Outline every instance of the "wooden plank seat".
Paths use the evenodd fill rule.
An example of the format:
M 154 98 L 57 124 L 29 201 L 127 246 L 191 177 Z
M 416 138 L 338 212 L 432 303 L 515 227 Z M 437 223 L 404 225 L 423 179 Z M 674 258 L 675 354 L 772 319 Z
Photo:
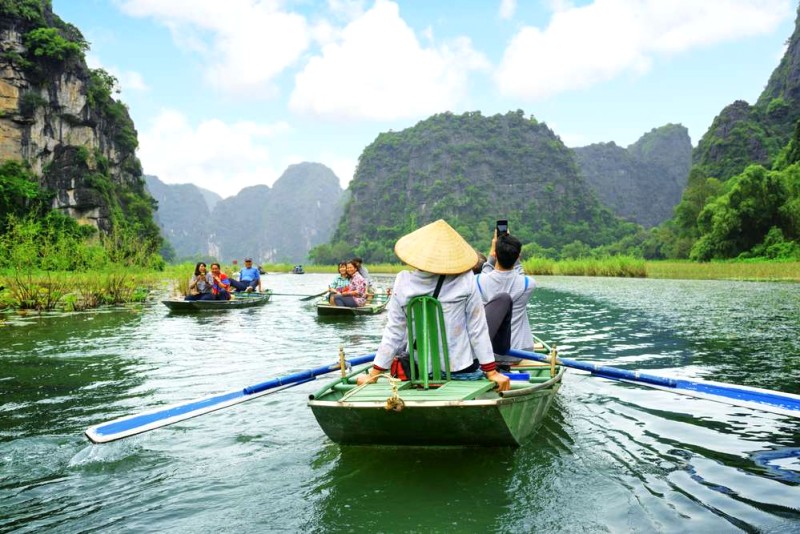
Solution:
M 430 387 L 426 389 L 413 387 L 410 382 L 404 382 L 398 386 L 398 394 L 403 400 L 410 401 L 424 399 L 428 401 L 456 401 L 473 399 L 493 388 L 494 383 L 488 380 L 478 380 L 476 381 L 449 381 L 438 387 Z M 344 402 L 348 401 L 355 402 L 367 402 L 384 401 L 393 394 L 391 386 L 386 380 L 379 380 L 379 383 L 369 384 L 362 388 L 355 388 L 347 393 L 340 401 Z

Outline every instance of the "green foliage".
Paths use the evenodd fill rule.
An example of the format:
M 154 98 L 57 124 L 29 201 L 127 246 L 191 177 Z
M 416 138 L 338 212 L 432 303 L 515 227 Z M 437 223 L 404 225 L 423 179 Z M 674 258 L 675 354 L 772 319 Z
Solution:
M 731 180 L 727 192 L 707 204 L 698 217 L 698 227 L 701 233 L 700 239 L 694 244 L 690 258 L 702 261 L 714 259 L 735 257 L 747 252 L 763 241 L 764 237 L 774 228 L 782 228 L 785 223 L 779 209 L 790 199 L 787 184 L 798 172 L 796 166 L 785 172 L 769 171 L 760 166 L 747 167 L 745 172 Z M 797 229 L 790 226 L 786 229 L 794 236 L 798 235 Z
M 112 98 L 112 94 L 118 91 L 118 79 L 100 67 L 96 69 L 90 69 L 89 76 L 89 80 L 87 86 L 87 102 L 92 106 L 107 105 Z
M 8 17 L 19 18 L 37 25 L 45 25 L 44 13 L 45 9 L 52 10 L 51 0 L 0 0 L 0 15 Z
M 33 91 L 27 91 L 21 94 L 19 101 L 19 109 L 22 116 L 26 118 L 32 118 L 34 115 L 37 108 L 46 106 L 49 102 L 37 92 Z
M 49 197 L 47 193 L 41 189 L 34 177 L 31 173 L 27 164 L 12 160 L 8 160 L 0 164 L 0 230 L 4 225 L 9 216 L 20 216 L 32 212 L 38 212 Z
M 108 261 L 101 246 L 93 245 L 88 239 L 95 233 L 94 228 L 80 225 L 74 220 L 57 212 L 51 212 L 41 219 L 30 215 L 22 218 L 14 217 L 9 218 L 6 232 L 0 236 L 0 268 L 12 268 L 26 270 L 34 268 L 52 271 L 59 270 L 83 270 L 104 265 Z
M 778 97 L 772 99 L 769 103 L 766 110 L 767 114 L 772 116 L 779 115 L 785 113 L 790 106 L 788 102 L 782 97 Z
M 308 254 L 310 261 L 315 264 L 322 265 L 326 265 L 337 264 L 342 261 L 352 258 L 355 254 L 353 247 L 344 242 L 340 241 L 332 244 L 321 244 L 311 249 Z
M 88 45 L 85 41 L 75 42 L 65 39 L 57 28 L 46 28 L 42 27 L 33 30 L 29 32 L 23 37 L 23 41 L 30 54 L 39 59 L 50 62 L 62 62 L 74 58 L 81 58 L 84 52 L 88 49 Z
M 779 228 L 773 227 L 768 232 L 763 242 L 755 246 L 752 250 L 741 255 L 742 258 L 768 258 L 774 260 L 800 260 L 800 244 L 794 241 L 786 240 L 783 231 Z

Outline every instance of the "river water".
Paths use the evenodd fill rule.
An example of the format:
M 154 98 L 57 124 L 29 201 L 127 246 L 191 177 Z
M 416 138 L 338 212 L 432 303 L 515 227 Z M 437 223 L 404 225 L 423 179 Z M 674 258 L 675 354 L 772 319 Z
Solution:
M 162 429 L 109 444 L 91 445 L 82 433 L 86 426 L 146 409 L 251 385 L 270 378 L 335 362 L 340 344 L 351 357 L 375 351 L 385 316 L 338 319 L 317 318 L 312 305 L 290 296 L 275 296 L 267 306 L 212 315 L 174 315 L 155 299 L 139 307 L 40 317 L 6 316 L 0 331 L 0 532 L 457 532 L 800 532 L 800 420 L 611 381 L 570 370 L 544 426 L 521 448 L 341 448 L 325 438 L 304 401 L 321 387 L 327 377 Z M 684 378 L 706 378 L 800 394 L 800 284 L 541 277 L 528 313 L 537 335 L 558 345 L 562 356 Z M 266 285 L 278 293 L 315 293 L 325 287 L 330 275 L 267 275 Z

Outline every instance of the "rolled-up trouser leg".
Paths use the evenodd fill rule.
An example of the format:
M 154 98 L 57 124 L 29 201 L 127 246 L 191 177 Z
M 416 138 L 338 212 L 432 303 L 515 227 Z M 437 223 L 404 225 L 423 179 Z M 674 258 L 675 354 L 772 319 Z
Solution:
M 334 295 L 335 304 L 338 306 L 353 307 L 358 307 L 354 297 L 350 296 Z

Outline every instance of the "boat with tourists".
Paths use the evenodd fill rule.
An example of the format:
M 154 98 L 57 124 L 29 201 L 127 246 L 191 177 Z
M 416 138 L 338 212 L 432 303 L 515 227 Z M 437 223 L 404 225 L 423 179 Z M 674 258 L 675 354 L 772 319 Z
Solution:
M 291 273 L 294 274 L 303 274 L 305 273 L 303 265 L 295 265 L 292 269 Z
M 181 299 L 171 299 L 163 300 L 162 303 L 174 312 L 201 312 L 218 311 L 259 306 L 268 302 L 272 295 L 272 291 L 268 289 L 262 292 L 236 292 L 232 294 L 230 300 L 197 300 L 189 301 Z
M 333 305 L 326 299 L 320 300 L 316 305 L 317 314 L 320 316 L 342 316 L 344 317 L 362 315 L 375 315 L 384 311 L 390 299 L 390 295 L 383 293 L 376 293 L 369 298 L 363 306 L 355 307 L 350 307 Z
M 481 446 L 519 446 L 532 436 L 543 422 L 561 385 L 565 370 L 557 361 L 557 351 L 537 338 L 536 352 L 544 352 L 549 362 L 523 361 L 506 374 L 511 378 L 511 390 L 497 392 L 492 381 L 484 378 L 476 380 L 454 380 L 447 372 L 433 373 L 427 376 L 421 371 L 410 380 L 403 381 L 386 374 L 373 383 L 356 385 L 357 376 L 369 370 L 369 365 L 346 373 L 309 397 L 308 404 L 323 431 L 334 442 L 344 445 Z M 428 364 L 423 363 L 419 369 L 427 368 Z

